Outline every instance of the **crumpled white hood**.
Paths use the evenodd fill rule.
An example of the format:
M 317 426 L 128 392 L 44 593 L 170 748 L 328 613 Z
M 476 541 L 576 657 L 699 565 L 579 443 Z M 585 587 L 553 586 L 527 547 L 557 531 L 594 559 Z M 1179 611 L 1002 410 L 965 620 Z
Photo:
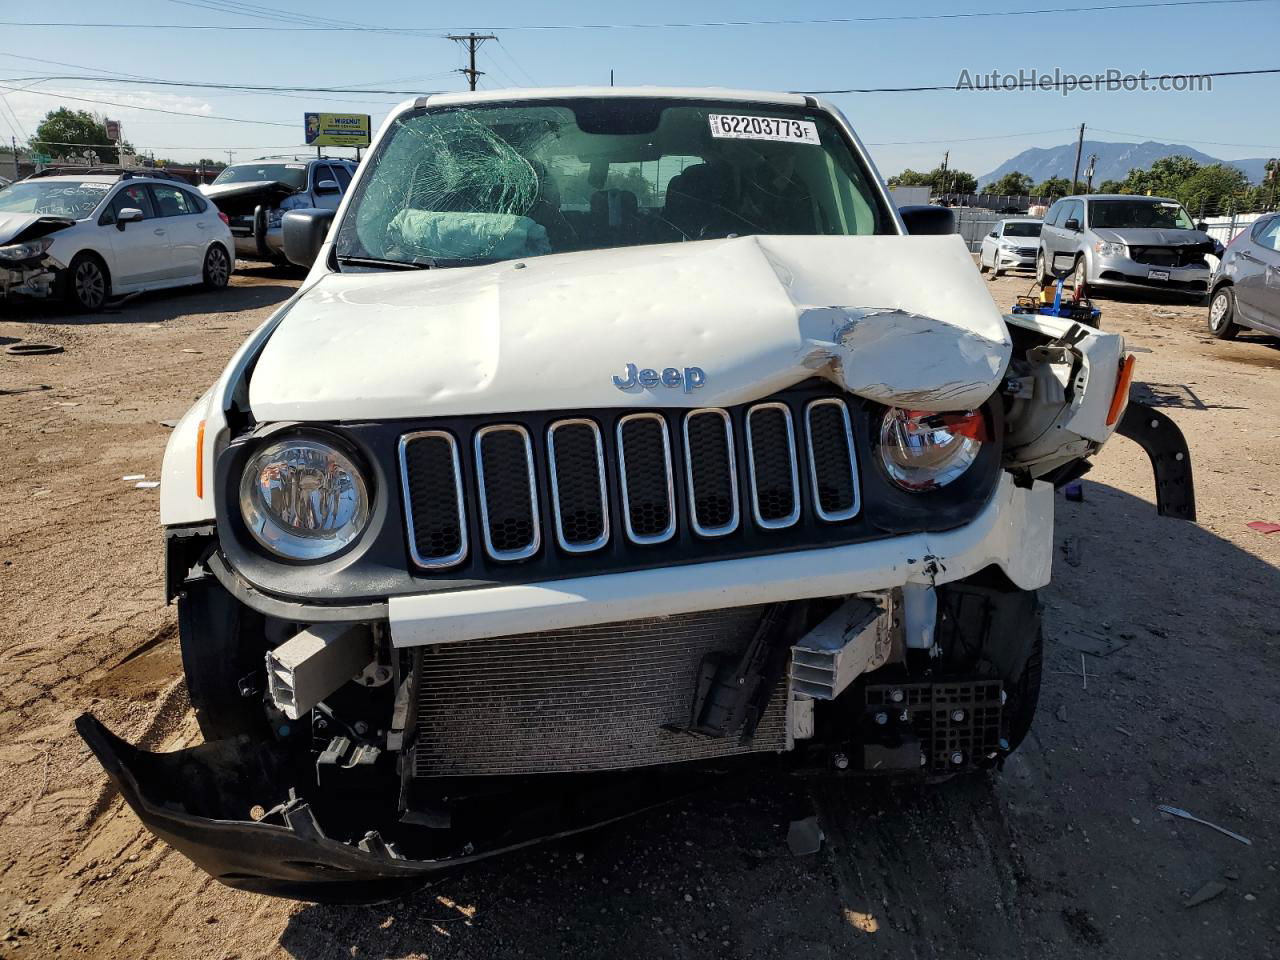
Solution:
M 927 411 L 974 408 L 994 392 L 1010 357 L 1009 333 L 961 238 L 955 236 L 751 237 L 546 256 L 479 267 L 326 276 L 296 301 L 267 344 L 250 378 L 250 405 L 259 421 L 379 419 L 601 407 L 726 406 L 754 400 L 817 374 L 865 398 Z M 698 367 L 706 374 L 703 386 L 616 387 L 628 364 L 658 371 Z

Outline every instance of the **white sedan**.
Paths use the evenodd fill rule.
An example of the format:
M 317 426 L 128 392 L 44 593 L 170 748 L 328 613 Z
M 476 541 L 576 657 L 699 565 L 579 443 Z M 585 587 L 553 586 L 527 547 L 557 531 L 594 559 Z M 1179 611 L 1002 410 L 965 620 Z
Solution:
M 212 289 L 226 288 L 234 265 L 234 245 L 225 215 L 195 190 L 175 181 L 127 173 L 110 175 L 68 175 L 32 177 L 0 189 L 0 301 L 17 296 L 37 298 L 61 297 L 73 310 L 96 311 L 112 296 L 201 283 Z
M 1006 270 L 1034 270 L 1042 224 L 1039 219 L 1021 218 L 999 220 L 993 229 L 983 240 L 980 250 L 979 268 L 984 274 L 990 269 L 997 278 Z

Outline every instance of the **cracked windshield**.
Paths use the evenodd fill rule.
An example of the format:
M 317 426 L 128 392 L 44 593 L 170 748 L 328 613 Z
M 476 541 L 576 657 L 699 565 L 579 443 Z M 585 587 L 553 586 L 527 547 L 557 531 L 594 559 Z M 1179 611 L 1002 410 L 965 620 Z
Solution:
M 344 262 L 376 261 L 443 266 L 593 249 L 720 238 L 752 234 L 851 235 L 891 232 L 889 217 L 879 209 L 862 166 L 830 119 L 802 109 L 761 108 L 748 103 L 699 104 L 622 100 L 448 109 L 410 113 L 393 127 L 360 186 L 337 239 L 337 257 Z

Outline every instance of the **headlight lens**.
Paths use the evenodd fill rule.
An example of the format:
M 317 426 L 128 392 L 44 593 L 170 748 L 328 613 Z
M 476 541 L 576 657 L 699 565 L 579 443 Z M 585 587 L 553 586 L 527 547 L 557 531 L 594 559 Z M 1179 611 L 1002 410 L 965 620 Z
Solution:
M 879 455 L 886 471 L 895 484 L 908 491 L 921 492 L 940 488 L 955 480 L 973 464 L 987 436 L 985 420 L 979 411 L 940 413 L 899 409 L 886 411 L 880 431 Z
M 334 554 L 355 540 L 363 530 L 369 518 L 369 502 L 365 480 L 351 459 L 330 444 L 314 439 L 295 438 L 272 443 L 253 456 L 246 465 L 240 485 L 240 507 L 245 522 L 255 539 L 272 553 L 294 560 L 315 560 Z
M 1095 252 L 1103 256 L 1112 257 L 1127 257 L 1127 252 L 1125 244 L 1117 242 L 1096 241 L 1094 245 Z
M 12 261 L 20 261 L 40 257 L 52 244 L 52 238 L 45 237 L 23 243 L 0 246 L 0 259 Z

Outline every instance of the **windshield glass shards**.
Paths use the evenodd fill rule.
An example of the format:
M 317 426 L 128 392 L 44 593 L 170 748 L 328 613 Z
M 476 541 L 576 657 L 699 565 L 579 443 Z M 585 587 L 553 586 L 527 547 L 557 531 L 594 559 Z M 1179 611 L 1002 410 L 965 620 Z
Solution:
M 761 234 L 845 235 L 895 232 L 868 180 L 868 175 L 830 117 L 820 111 L 786 106 L 618 98 L 537 102 L 419 110 L 397 119 L 372 158 L 341 224 L 336 243 L 338 259 L 457 262 L 493 261 L 572 251 Z

